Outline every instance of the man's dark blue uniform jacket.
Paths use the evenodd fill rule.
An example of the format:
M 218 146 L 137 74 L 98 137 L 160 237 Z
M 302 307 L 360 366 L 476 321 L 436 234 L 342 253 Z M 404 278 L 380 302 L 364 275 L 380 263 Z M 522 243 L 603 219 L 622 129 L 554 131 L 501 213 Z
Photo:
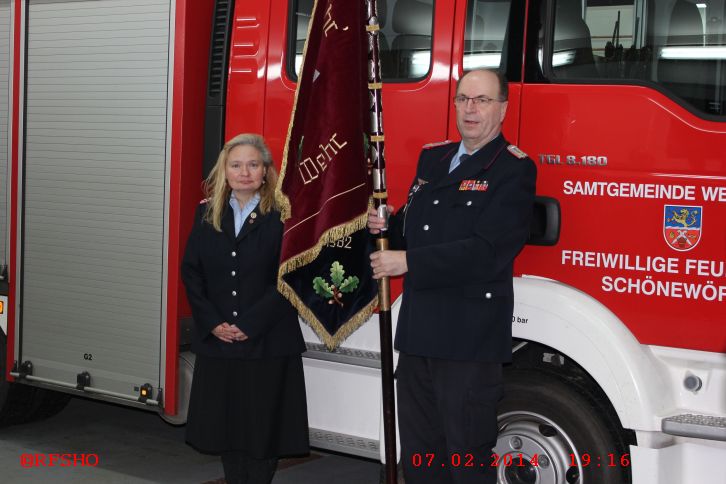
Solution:
M 420 156 L 416 176 L 411 187 L 407 205 L 391 219 L 391 249 L 406 249 L 408 271 L 404 279 L 404 290 L 395 339 L 395 349 L 413 355 L 458 360 L 501 362 L 511 361 L 511 321 L 513 309 L 513 262 L 528 238 L 535 192 L 536 167 L 533 162 L 500 135 L 448 174 L 449 165 L 458 148 L 457 142 L 422 150 Z

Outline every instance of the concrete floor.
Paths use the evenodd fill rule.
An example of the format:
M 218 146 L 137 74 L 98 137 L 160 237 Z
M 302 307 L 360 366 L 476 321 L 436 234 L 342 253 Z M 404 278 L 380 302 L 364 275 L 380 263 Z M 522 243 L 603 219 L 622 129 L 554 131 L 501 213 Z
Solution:
M 201 455 L 183 443 L 184 428 L 168 425 L 154 413 L 75 397 L 60 414 L 45 421 L 0 429 L 0 483 L 42 483 L 46 482 L 103 483 L 198 483 L 222 482 L 223 472 L 218 457 Z M 379 476 L 379 463 L 370 460 L 331 454 L 315 451 L 310 459 L 282 461 L 272 484 L 339 484 L 377 484 Z M 61 466 L 61 461 L 52 467 L 35 465 L 41 458 L 47 463 L 50 458 L 47 454 L 84 454 L 88 454 L 87 463 L 96 465 Z

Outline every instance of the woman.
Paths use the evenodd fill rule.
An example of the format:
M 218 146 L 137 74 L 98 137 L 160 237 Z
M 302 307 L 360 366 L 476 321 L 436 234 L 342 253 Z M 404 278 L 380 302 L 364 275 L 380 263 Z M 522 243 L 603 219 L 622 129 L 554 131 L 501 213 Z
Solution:
M 200 204 L 182 263 L 182 274 L 195 323 L 192 345 L 196 357 L 186 434 L 186 441 L 200 452 L 220 454 L 227 483 L 271 483 L 280 456 L 309 453 L 306 401 L 301 355 L 305 348 L 295 310 L 276 290 L 276 279 L 283 226 L 275 206 L 274 191 L 277 176 L 268 147 L 259 135 L 242 133 L 226 143 L 205 183 L 206 199 Z

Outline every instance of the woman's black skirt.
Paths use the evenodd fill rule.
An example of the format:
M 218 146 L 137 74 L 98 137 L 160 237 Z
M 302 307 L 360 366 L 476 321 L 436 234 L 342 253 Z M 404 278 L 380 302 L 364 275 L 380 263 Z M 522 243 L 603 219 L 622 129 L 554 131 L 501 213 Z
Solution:
M 217 454 L 228 451 L 242 451 L 258 459 L 307 454 L 309 450 L 309 443 L 306 398 L 302 361 L 299 355 L 276 358 L 249 360 L 214 358 L 197 355 L 192 385 L 186 431 L 186 442 L 201 452 Z

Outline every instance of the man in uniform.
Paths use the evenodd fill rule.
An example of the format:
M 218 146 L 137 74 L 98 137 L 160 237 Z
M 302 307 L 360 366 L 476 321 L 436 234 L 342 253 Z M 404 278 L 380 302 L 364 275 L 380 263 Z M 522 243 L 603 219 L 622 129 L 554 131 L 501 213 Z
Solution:
M 532 160 L 501 136 L 501 124 L 507 111 L 507 81 L 495 71 L 473 70 L 460 79 L 454 101 L 461 142 L 426 145 L 419 156 L 417 171 L 404 208 L 391 218 L 389 227 L 392 249 L 371 254 L 374 277 L 404 275 L 404 287 L 394 346 L 400 352 L 397 370 L 398 414 L 402 450 L 401 459 L 407 484 L 430 483 L 496 483 L 496 468 L 489 465 L 497 437 L 496 406 L 502 395 L 502 363 L 511 361 L 511 321 L 513 309 L 513 262 L 528 238 L 535 191 L 536 167 Z M 371 211 L 367 224 L 373 234 L 384 228 L 384 220 Z

